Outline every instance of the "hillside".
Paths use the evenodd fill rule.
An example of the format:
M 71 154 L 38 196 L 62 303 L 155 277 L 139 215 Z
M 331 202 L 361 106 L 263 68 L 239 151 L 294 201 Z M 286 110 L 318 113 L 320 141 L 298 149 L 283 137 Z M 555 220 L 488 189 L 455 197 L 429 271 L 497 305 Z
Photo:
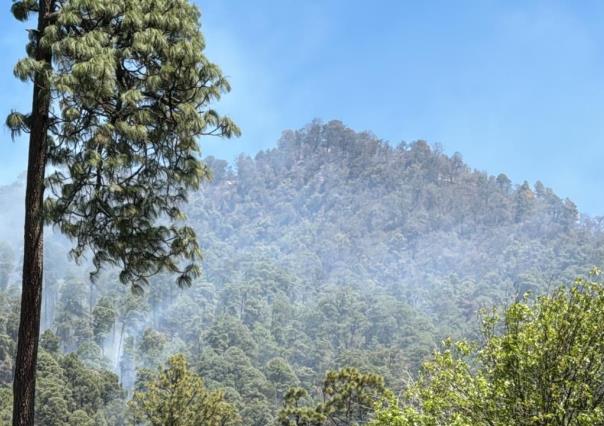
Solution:
M 539 182 L 514 184 L 503 174 L 493 176 L 469 168 L 458 153 L 450 157 L 423 141 L 393 146 L 368 133 L 357 133 L 335 120 L 326 124 L 315 122 L 298 131 L 285 131 L 276 148 L 258 153 L 254 158 L 242 155 L 232 167 L 220 159 L 207 158 L 214 179 L 189 199 L 188 219 L 197 231 L 204 250 L 204 276 L 189 289 L 178 290 L 169 276 L 157 276 L 141 298 L 131 294 L 108 270 L 96 285 L 88 284 L 86 265 L 76 267 L 67 260 L 68 242 L 55 235 L 49 237 L 44 302 L 44 327 L 57 336 L 62 351 L 75 353 L 93 371 L 114 370 L 127 391 L 135 386 L 137 368 L 155 368 L 174 352 L 183 352 L 208 386 L 225 388 L 228 399 L 236 405 L 246 425 L 269 425 L 287 389 L 296 384 L 313 390 L 327 370 L 350 365 L 385 376 L 387 384 L 396 390 L 445 336 L 473 335 L 476 313 L 481 307 L 504 306 L 526 292 L 540 293 L 604 263 L 604 221 L 581 215 L 571 200 L 563 200 Z M 14 235 L 18 226 L 20 183 L 0 189 L 3 225 L 0 248 L 0 289 L 3 302 L 0 306 L 0 384 L 8 386 L 15 338 L 15 305 L 20 238 Z M 123 420 L 124 396 L 112 388 L 112 394 L 95 405 L 77 401 L 71 392 L 60 397 L 90 415 Z M 57 362 L 64 368 L 72 361 L 66 356 Z M 44 395 L 37 402 L 45 407 Z
M 242 156 L 233 171 L 223 161 L 208 159 L 214 173 L 214 182 L 192 200 L 189 216 L 198 230 L 206 250 L 206 271 L 213 282 L 228 282 L 234 270 L 244 272 L 250 263 L 262 260 L 299 278 L 311 293 L 329 285 L 357 286 L 369 292 L 378 287 L 431 317 L 453 313 L 440 305 L 446 300 L 472 313 L 482 303 L 500 303 L 511 296 L 530 290 L 542 290 L 550 283 L 573 277 L 602 262 L 600 221 L 579 214 L 571 200 L 562 200 L 541 183 L 514 185 L 503 173 L 495 177 L 469 168 L 458 153 L 450 158 L 422 141 L 393 147 L 366 133 L 356 133 L 336 121 L 323 125 L 315 123 L 297 132 L 285 132 L 276 149 L 258 153 L 254 159 Z

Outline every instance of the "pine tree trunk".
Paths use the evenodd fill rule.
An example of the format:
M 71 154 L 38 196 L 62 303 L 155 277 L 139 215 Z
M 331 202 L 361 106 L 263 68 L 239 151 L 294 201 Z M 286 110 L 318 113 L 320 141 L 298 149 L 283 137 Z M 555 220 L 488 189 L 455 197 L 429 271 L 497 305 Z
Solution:
M 18 341 L 13 388 L 14 401 L 13 406 L 13 426 L 30 426 L 34 424 L 34 407 L 37 359 L 42 298 L 43 262 L 43 206 L 45 165 L 46 167 L 47 135 L 49 119 L 50 95 L 48 77 L 44 71 L 35 75 L 32 109 L 32 126 L 30 136 L 27 178 L 24 241 L 24 252 L 22 282 L 22 293 Z M 43 34 L 48 22 L 48 14 L 54 4 L 54 0 L 39 0 L 38 34 Z M 51 51 L 37 47 L 35 59 L 44 61 L 51 67 Z

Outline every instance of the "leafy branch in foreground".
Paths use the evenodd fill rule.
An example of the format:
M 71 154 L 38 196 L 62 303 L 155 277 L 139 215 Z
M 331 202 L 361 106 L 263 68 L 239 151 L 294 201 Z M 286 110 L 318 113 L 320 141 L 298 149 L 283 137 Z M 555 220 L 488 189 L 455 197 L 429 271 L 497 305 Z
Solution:
M 426 363 L 417 382 L 407 389 L 405 401 L 379 410 L 373 425 L 436 425 L 440 424 L 461 425 L 584 425 L 603 424 L 604 418 L 604 286 L 592 280 L 600 273 L 594 269 L 591 279 L 577 279 L 570 288 L 561 288 L 551 295 L 539 297 L 534 301 L 525 300 L 512 304 L 500 318 L 494 313 L 483 317 L 483 342 L 447 341 L 443 350 Z

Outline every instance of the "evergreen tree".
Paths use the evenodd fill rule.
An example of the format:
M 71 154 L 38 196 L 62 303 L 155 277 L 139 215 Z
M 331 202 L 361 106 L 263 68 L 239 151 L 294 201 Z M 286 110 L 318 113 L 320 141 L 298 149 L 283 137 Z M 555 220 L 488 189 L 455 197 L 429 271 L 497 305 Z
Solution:
M 391 395 L 385 387 L 383 378 L 379 375 L 368 373 L 363 373 L 353 368 L 345 368 L 337 371 L 329 371 L 326 375 L 321 390 L 323 401 L 313 408 L 300 402 L 308 397 L 307 392 L 303 389 L 295 387 L 290 389 L 285 395 L 284 404 L 278 416 L 278 424 L 282 426 L 354 426 L 367 423 L 373 415 L 374 408 L 388 399 Z
M 105 263 L 121 268 L 120 279 L 139 291 L 151 275 L 163 271 L 178 273 L 178 285 L 188 285 L 198 272 L 196 261 L 199 250 L 193 230 L 175 222 L 183 217 L 179 206 L 210 172 L 198 158 L 197 137 L 205 135 L 231 136 L 238 133 L 237 127 L 227 118 L 220 117 L 209 105 L 230 87 L 219 69 L 203 56 L 204 42 L 199 27 L 199 11 L 187 0 L 13 0 L 12 11 L 17 19 L 24 21 L 32 14 L 37 14 L 37 27 L 29 32 L 28 57 L 16 63 L 15 75 L 22 80 L 33 82 L 32 111 L 24 114 L 13 111 L 6 120 L 13 134 L 29 132 L 29 154 L 27 180 L 21 317 L 15 370 L 13 425 L 32 425 L 34 416 L 35 376 L 40 325 L 43 260 L 43 222 L 54 224 L 76 243 L 72 253 L 76 259 L 92 248 L 95 275 Z M 46 177 L 47 164 L 53 166 L 52 173 Z M 51 195 L 44 201 L 46 187 Z
M 226 402 L 222 391 L 210 391 L 206 389 L 201 378 L 190 370 L 184 355 L 175 355 L 169 359 L 166 368 L 161 371 L 141 386 L 143 390 L 137 391 L 129 403 L 135 424 L 145 423 L 155 426 L 226 426 L 239 424 L 239 418 L 233 406 Z

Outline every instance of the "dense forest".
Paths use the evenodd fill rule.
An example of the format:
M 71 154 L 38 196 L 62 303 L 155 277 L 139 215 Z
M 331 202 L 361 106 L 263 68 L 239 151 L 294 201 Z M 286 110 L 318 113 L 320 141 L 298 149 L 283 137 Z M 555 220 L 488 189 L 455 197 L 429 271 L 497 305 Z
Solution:
M 529 296 L 550 293 L 555 288 L 585 274 L 604 260 L 604 219 L 581 215 L 571 200 L 563 200 L 540 182 L 513 183 L 505 174 L 494 176 L 470 168 L 458 153 L 451 156 L 424 141 L 392 145 L 367 132 L 357 133 L 337 121 L 316 122 L 300 130 L 284 132 L 276 147 L 251 157 L 243 155 L 233 165 L 212 157 L 205 159 L 214 177 L 189 199 L 186 219 L 199 236 L 203 252 L 203 273 L 190 288 L 178 288 L 167 274 L 153 277 L 143 291 L 135 292 L 120 283 L 115 271 L 107 268 L 93 283 L 87 277 L 93 266 L 85 261 L 77 265 L 69 260 L 70 241 L 49 229 L 46 243 L 41 350 L 38 368 L 37 421 L 44 425 L 115 425 L 145 421 L 144 413 L 160 400 L 158 388 L 170 382 L 170 373 L 185 378 L 203 407 L 216 407 L 216 422 L 195 419 L 192 424 L 290 425 L 355 424 L 350 420 L 325 421 L 331 414 L 314 410 L 315 419 L 300 421 L 298 400 L 306 404 L 338 402 L 339 384 L 361 383 L 370 395 L 358 395 L 357 404 L 386 388 L 395 396 L 419 375 L 420 367 L 446 339 L 479 339 L 483 332 L 478 314 L 480 308 L 506 307 Z M 0 188 L 0 380 L 0 422 L 10 422 L 10 387 L 18 325 L 23 180 Z M 367 412 L 359 408 L 355 422 L 369 420 Z

